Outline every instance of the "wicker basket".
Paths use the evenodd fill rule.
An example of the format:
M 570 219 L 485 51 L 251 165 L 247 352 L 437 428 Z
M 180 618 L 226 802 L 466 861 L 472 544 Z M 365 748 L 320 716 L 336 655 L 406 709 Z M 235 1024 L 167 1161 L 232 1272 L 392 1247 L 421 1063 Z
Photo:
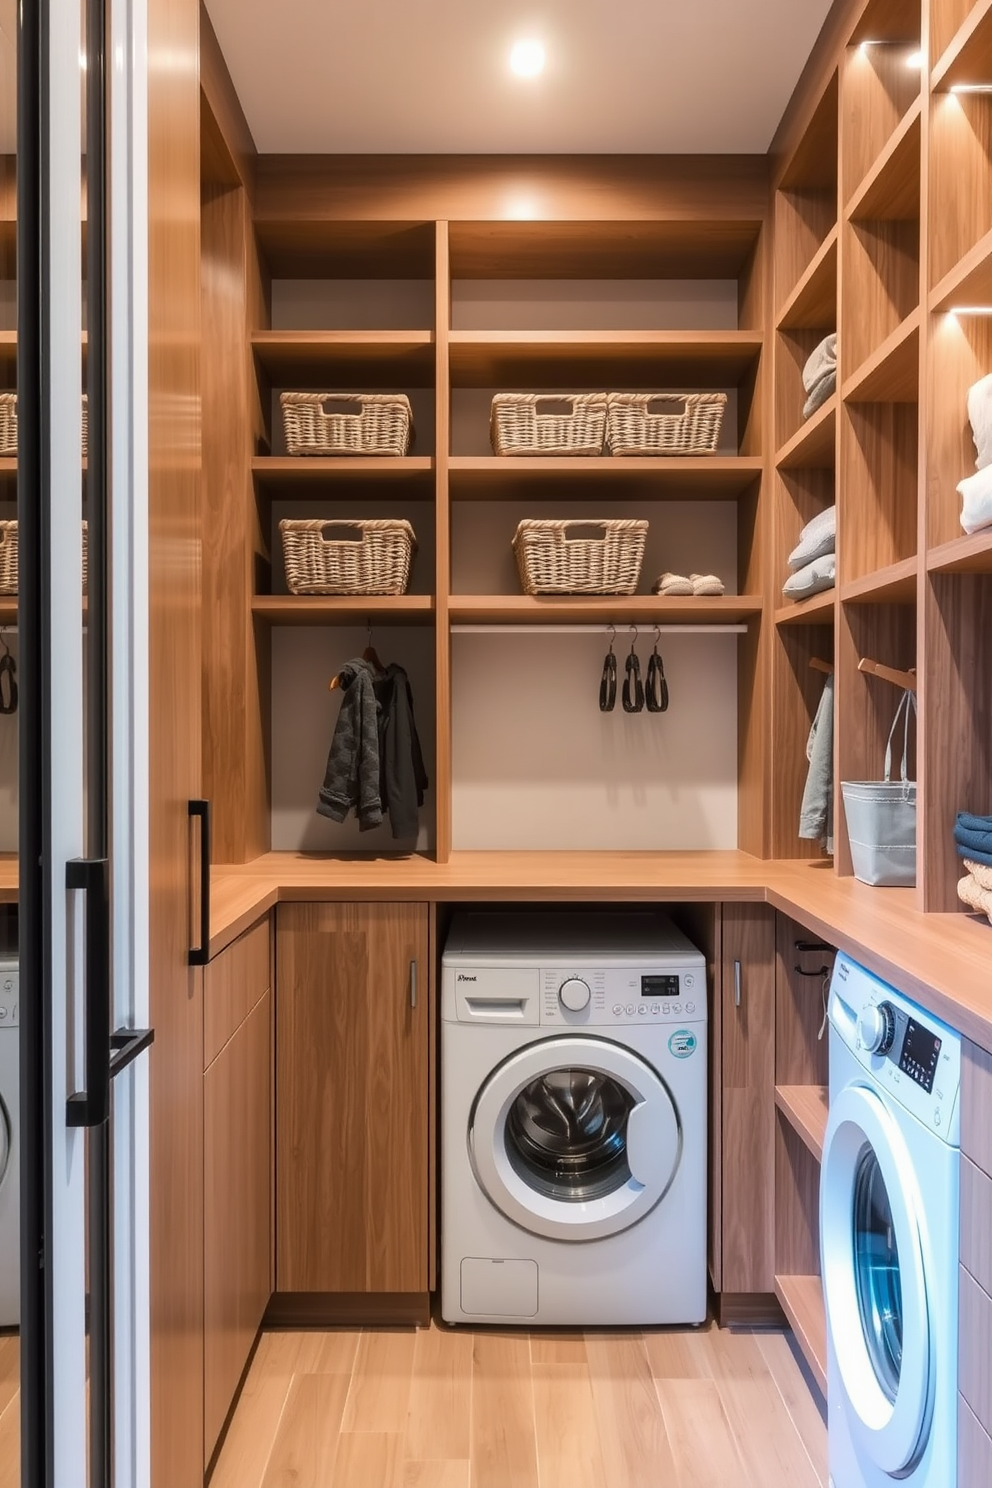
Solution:
M 292 594 L 337 595 L 400 595 L 406 593 L 412 556 L 417 546 L 413 527 L 406 520 L 338 520 L 304 519 L 280 521 L 287 586 Z
M 493 397 L 491 416 L 491 441 L 495 454 L 505 456 L 598 456 L 603 454 L 606 428 L 607 395 L 599 393 L 576 395 L 547 395 L 500 393 Z
M 724 393 L 668 394 L 610 393 L 608 403 L 608 443 L 613 456 L 680 456 L 712 453 L 716 448 L 727 400 Z
M 341 394 L 285 392 L 280 397 L 288 453 L 293 456 L 404 456 L 411 446 L 413 435 L 412 411 L 409 399 L 401 394 Z
M 18 448 L 17 393 L 0 393 L 0 457 L 17 457 Z M 81 458 L 87 458 L 88 414 L 87 395 L 83 395 L 81 414 Z
M 14 595 L 18 594 L 19 576 L 18 553 L 18 521 L 14 520 L 0 520 L 0 594 Z M 82 593 L 86 594 L 88 582 L 88 524 L 83 520 L 81 545 Z
M 512 542 L 522 586 L 526 594 L 633 594 L 637 588 L 649 524 L 645 519 L 578 520 L 528 520 L 521 521 Z

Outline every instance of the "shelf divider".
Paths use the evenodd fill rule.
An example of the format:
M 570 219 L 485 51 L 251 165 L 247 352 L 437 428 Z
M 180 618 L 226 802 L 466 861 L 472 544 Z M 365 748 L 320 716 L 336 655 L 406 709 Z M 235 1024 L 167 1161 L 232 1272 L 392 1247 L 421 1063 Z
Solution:
M 776 329 L 783 330 L 831 327 L 836 325 L 837 309 L 837 282 L 838 228 L 836 222 L 811 262 L 785 302 L 776 320 Z
M 836 605 L 836 589 L 832 588 L 804 600 L 784 605 L 776 610 L 774 618 L 777 627 L 810 624 L 832 626 Z
M 820 468 L 831 468 L 835 465 L 836 451 L 835 439 L 836 431 L 837 395 L 833 394 L 792 437 L 779 451 L 776 457 L 776 466 L 780 470 Z
M 851 221 L 910 220 L 919 216 L 920 203 L 922 99 L 917 98 L 890 137 L 881 154 L 848 203 L 845 216 Z
M 910 603 L 915 601 L 918 561 L 915 555 L 863 577 L 844 583 L 841 588 L 841 601 L 847 603 Z
M 826 1397 L 827 1377 L 826 1319 L 821 1277 L 817 1276 L 783 1276 L 775 1276 L 775 1293 L 784 1311 L 801 1350 L 822 1394 Z
M 848 379 L 841 390 L 844 402 L 917 402 L 919 393 L 919 342 L 921 311 L 917 306 L 886 339 L 882 344 Z
M 411 625 L 432 623 L 434 614 L 434 599 L 428 595 L 378 596 L 322 596 L 266 595 L 253 597 L 251 605 L 252 613 L 261 622 L 282 625 L 307 625 L 352 624 L 362 627 L 369 619 L 377 625 Z
M 970 535 L 965 534 L 930 550 L 927 556 L 927 568 L 929 572 L 948 573 L 970 573 L 987 574 L 992 573 L 992 528 L 987 528 Z
M 776 1086 L 775 1093 L 776 1107 L 818 1162 L 822 1161 L 823 1141 L 828 1117 L 828 1087 L 813 1085 L 798 1085 L 794 1086 Z

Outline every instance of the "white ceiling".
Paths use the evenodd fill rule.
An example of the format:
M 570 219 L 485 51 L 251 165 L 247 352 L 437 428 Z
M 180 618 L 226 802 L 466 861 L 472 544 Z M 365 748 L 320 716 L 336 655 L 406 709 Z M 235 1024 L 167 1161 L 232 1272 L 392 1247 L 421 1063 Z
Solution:
M 262 152 L 400 153 L 473 152 L 679 153 L 765 152 L 831 4 L 828 0 L 568 0 L 509 0 L 502 6 L 446 0 L 205 0 L 258 149 Z M 536 82 L 516 79 L 507 67 L 511 44 L 521 36 L 535 36 L 545 43 L 549 64 Z

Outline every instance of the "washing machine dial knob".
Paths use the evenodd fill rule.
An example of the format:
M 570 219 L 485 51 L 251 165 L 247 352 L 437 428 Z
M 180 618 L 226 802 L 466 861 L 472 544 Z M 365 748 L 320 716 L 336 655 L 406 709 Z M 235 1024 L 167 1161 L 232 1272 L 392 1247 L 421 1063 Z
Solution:
M 859 1024 L 859 1033 L 863 1045 L 870 1053 L 886 1054 L 892 1046 L 895 1033 L 895 1021 L 894 1010 L 890 1002 L 884 1001 L 876 1005 L 868 1005 L 863 1009 Z
M 591 998 L 590 988 L 586 982 L 580 978 L 574 977 L 563 982 L 559 989 L 559 1001 L 564 1008 L 570 1011 L 577 1012 L 582 1010 L 588 1006 Z

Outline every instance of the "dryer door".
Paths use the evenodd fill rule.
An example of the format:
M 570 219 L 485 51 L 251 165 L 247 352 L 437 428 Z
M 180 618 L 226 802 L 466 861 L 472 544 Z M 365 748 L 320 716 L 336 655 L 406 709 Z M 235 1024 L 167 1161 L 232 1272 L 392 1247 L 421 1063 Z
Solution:
M 12 1127 L 11 1118 L 1 1092 L 0 1094 L 0 1185 L 1 1187 L 7 1175 L 12 1147 Z
M 672 1184 L 681 1157 L 682 1131 L 672 1094 L 657 1070 L 630 1050 L 607 1039 L 576 1036 L 551 1038 L 530 1045 L 506 1059 L 489 1076 L 475 1100 L 469 1122 L 469 1149 L 475 1177 L 490 1200 L 505 1216 L 532 1233 L 550 1238 L 579 1241 L 599 1239 L 631 1227 L 654 1208 Z
M 842 1388 L 843 1406 L 859 1453 L 888 1474 L 899 1477 L 908 1473 L 926 1447 L 932 1411 L 934 1367 L 923 1248 L 923 1207 L 912 1162 L 898 1125 L 876 1093 L 866 1086 L 849 1085 L 832 1101 L 823 1150 L 820 1199 L 821 1252 L 827 1321 Z

